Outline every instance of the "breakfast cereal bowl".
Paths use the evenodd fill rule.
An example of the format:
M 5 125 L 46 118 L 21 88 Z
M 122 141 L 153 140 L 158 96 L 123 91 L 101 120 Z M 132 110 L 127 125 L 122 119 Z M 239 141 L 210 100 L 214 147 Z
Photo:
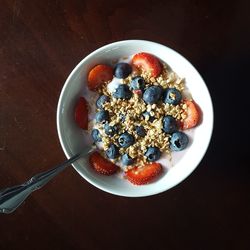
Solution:
M 164 166 L 161 175 L 148 184 L 142 185 L 134 185 L 126 179 L 121 171 L 109 176 L 103 175 L 98 173 L 90 166 L 88 157 L 80 159 L 73 164 L 74 169 L 86 180 L 97 188 L 112 194 L 129 197 L 137 197 L 148 196 L 163 192 L 175 186 L 189 176 L 199 164 L 205 153 L 208 147 L 212 133 L 213 125 L 213 110 L 211 98 L 208 90 L 201 76 L 188 60 L 173 50 L 163 45 L 149 41 L 139 40 L 126 40 L 109 44 L 96 50 L 83 59 L 73 70 L 67 79 L 60 94 L 57 110 L 57 127 L 60 143 L 67 158 L 71 157 L 77 153 L 82 151 L 86 146 L 93 143 L 89 131 L 85 131 L 77 126 L 74 116 L 75 108 L 77 102 L 82 95 L 90 102 L 88 103 L 91 111 L 95 104 L 90 101 L 97 98 L 97 93 L 89 90 L 87 86 L 88 76 L 89 71 L 96 65 L 101 64 L 109 64 L 122 58 L 131 56 L 140 52 L 146 52 L 155 56 L 165 63 L 175 72 L 181 77 L 185 79 L 185 85 L 195 101 L 198 104 L 202 114 L 202 118 L 196 127 L 186 131 L 189 138 L 189 144 L 183 151 L 177 152 L 173 152 L 170 159 L 161 158 L 159 162 Z M 89 120 L 94 118 L 90 111 Z

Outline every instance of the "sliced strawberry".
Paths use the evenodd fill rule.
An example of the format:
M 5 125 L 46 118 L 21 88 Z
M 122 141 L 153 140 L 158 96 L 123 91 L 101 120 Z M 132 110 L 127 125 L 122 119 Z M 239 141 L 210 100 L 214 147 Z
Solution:
M 186 100 L 184 100 L 184 102 L 187 106 L 187 116 L 181 124 L 182 130 L 189 129 L 196 126 L 198 123 L 200 119 L 200 114 L 199 110 L 194 101 Z
M 138 68 L 140 68 L 145 71 L 150 72 L 152 77 L 156 77 L 160 74 L 162 70 L 162 66 L 158 58 L 157 58 L 153 55 L 152 55 L 148 53 L 142 52 L 133 56 L 132 60 L 132 64 Z
M 119 168 L 118 166 L 101 156 L 97 151 L 94 151 L 89 157 L 89 162 L 92 167 L 99 173 L 105 175 L 111 175 L 115 173 Z
M 85 130 L 89 129 L 88 128 L 88 104 L 85 98 L 81 96 L 76 104 L 75 109 L 75 120 L 79 127 Z
M 126 174 L 127 179 L 132 183 L 136 185 L 141 185 L 146 184 L 150 182 L 157 176 L 161 173 L 162 169 L 162 167 L 160 163 L 154 162 L 152 162 L 154 163 L 146 164 L 142 167 L 137 167 L 137 166 L 127 171 Z
M 88 75 L 88 88 L 91 90 L 95 90 L 99 87 L 105 82 L 112 80 L 113 76 L 113 68 L 107 65 L 100 64 L 91 69 Z

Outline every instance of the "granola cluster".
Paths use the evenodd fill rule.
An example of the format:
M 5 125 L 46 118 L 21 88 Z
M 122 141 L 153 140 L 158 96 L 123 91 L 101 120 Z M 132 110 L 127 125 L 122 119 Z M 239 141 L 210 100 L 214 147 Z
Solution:
M 108 83 L 103 85 L 98 91 L 101 94 L 109 95 L 110 101 L 103 105 L 103 109 L 109 112 L 110 116 L 109 125 L 118 127 L 119 132 L 111 136 L 106 134 L 103 127 L 103 124 L 95 124 L 95 126 L 100 132 L 104 151 L 107 150 L 110 144 L 114 144 L 118 146 L 118 139 L 121 133 L 127 132 L 134 136 L 135 140 L 134 144 L 126 148 L 119 148 L 120 155 L 127 153 L 129 156 L 135 159 L 134 165 L 140 166 L 147 162 L 147 158 L 145 157 L 145 153 L 148 147 L 158 147 L 163 154 L 163 152 L 170 154 L 169 144 L 170 136 L 163 131 L 163 116 L 170 115 L 178 121 L 183 121 L 187 115 L 187 108 L 185 103 L 181 101 L 178 105 L 174 105 L 162 102 L 155 104 L 147 104 L 143 101 L 141 93 L 134 92 L 132 96 L 129 100 L 121 99 L 117 99 L 113 97 L 107 86 Z M 166 64 L 163 64 L 163 69 L 161 74 L 155 78 L 150 76 L 147 72 L 139 71 L 138 69 L 134 70 L 128 77 L 122 80 L 122 84 L 129 84 L 134 76 L 140 76 L 144 78 L 146 83 L 146 88 L 153 85 L 160 86 L 164 89 L 169 88 L 175 88 L 180 91 L 184 91 L 184 79 L 180 78 L 176 73 L 170 70 Z M 136 132 L 136 126 L 143 126 L 146 132 L 145 137 L 140 137 Z M 147 112 L 156 119 L 150 121 L 149 116 L 143 117 L 142 112 Z M 120 160 L 120 156 L 112 161 L 116 162 Z

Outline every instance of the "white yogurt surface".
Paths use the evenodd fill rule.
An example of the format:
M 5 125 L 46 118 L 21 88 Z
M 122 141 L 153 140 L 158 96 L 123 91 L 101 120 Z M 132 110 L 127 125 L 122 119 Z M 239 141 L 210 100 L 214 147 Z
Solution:
M 110 92 L 114 92 L 115 90 L 119 85 L 120 84 L 122 83 L 122 79 L 117 79 L 119 78 L 114 77 L 110 83 L 109 83 L 107 87 Z

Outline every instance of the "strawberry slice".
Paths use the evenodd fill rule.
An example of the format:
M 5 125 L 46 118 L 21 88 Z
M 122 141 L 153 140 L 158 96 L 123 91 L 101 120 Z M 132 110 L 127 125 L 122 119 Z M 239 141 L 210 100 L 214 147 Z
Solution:
M 91 69 L 88 75 L 88 88 L 91 90 L 95 90 L 99 87 L 105 82 L 112 80 L 113 76 L 113 71 L 112 67 L 108 66 L 109 65 L 100 64 Z
M 195 127 L 198 123 L 200 119 L 200 113 L 198 108 L 194 101 L 186 100 L 184 100 L 184 102 L 187 106 L 187 116 L 181 124 L 181 126 L 183 130 L 188 129 Z
M 154 163 L 146 164 L 142 167 L 137 167 L 137 166 L 127 171 L 126 174 L 127 179 L 132 183 L 136 185 L 141 185 L 146 184 L 150 182 L 157 176 L 161 173 L 162 169 L 162 167 L 160 163 L 154 162 L 152 162 Z
M 88 128 L 88 104 L 85 98 L 81 96 L 76 104 L 75 109 L 75 120 L 79 127 L 85 130 L 89 129 Z
M 92 167 L 99 173 L 105 175 L 111 175 L 115 173 L 119 168 L 118 166 L 101 156 L 97 151 L 94 151 L 89 157 L 89 162 L 91 166 Z
M 137 54 L 135 54 L 132 59 L 132 63 L 134 66 L 150 73 L 152 77 L 156 77 L 160 74 L 162 70 L 162 66 L 158 58 L 151 54 L 143 52 Z

